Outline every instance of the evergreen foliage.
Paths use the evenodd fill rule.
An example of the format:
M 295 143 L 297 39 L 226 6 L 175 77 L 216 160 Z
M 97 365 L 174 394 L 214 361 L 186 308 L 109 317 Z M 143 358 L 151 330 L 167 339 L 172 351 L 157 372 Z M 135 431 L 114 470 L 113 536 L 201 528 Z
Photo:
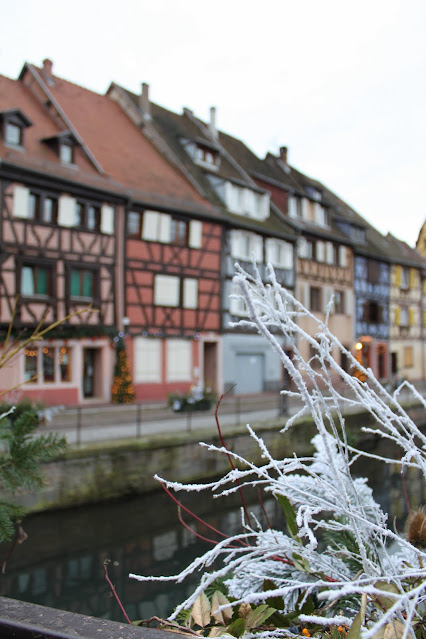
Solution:
M 27 400 L 23 400 L 15 408 L 5 403 L 0 404 L 0 492 L 14 493 L 21 488 L 30 489 L 39 488 L 43 484 L 41 464 L 63 452 L 66 446 L 65 438 L 53 433 L 42 435 L 36 433 L 44 414 Z M 24 513 L 23 508 L 1 498 L 0 503 L 0 542 L 10 539 L 14 532 L 14 521 L 21 518 Z
M 114 370 L 114 376 L 112 390 L 112 403 L 117 404 L 132 404 L 135 400 L 135 394 L 130 372 L 128 360 L 124 340 L 121 336 L 115 339 L 116 359 Z

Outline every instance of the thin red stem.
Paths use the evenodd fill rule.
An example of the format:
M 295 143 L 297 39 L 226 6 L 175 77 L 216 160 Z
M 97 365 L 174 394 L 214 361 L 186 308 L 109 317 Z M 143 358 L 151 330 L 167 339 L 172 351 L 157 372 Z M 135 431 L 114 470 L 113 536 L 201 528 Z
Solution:
M 182 509 L 186 512 L 197 521 L 224 538 L 229 538 L 229 535 L 227 535 L 222 532 L 209 524 L 183 505 L 173 494 L 165 485 L 164 483 L 161 483 L 162 487 L 172 500 Z M 240 540 L 238 541 L 243 545 L 248 545 Z
M 215 412 L 215 418 L 218 432 L 220 440 L 224 449 L 228 450 L 223 437 L 218 417 L 218 410 L 222 401 L 226 394 L 230 392 L 233 387 L 230 388 L 230 389 L 221 395 L 216 405 Z M 236 482 L 240 496 L 244 512 L 248 522 L 251 526 L 251 521 L 250 516 L 248 512 L 245 500 L 241 486 L 238 478 L 236 478 Z M 227 452 L 227 456 L 232 470 L 235 470 L 235 466 L 232 459 L 232 456 Z
M 111 581 L 108 574 L 107 563 L 108 562 L 104 562 L 104 566 L 105 576 L 107 582 L 115 598 L 119 605 L 128 624 L 132 625 L 132 624 L 119 598 L 114 586 Z

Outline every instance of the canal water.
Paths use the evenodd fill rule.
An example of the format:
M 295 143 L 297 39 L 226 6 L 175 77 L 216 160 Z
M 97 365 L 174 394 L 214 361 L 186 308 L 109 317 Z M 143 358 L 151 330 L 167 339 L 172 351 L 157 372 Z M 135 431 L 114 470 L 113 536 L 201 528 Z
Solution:
M 123 622 L 123 616 L 116 601 L 112 596 L 104 575 L 104 561 L 109 558 L 108 573 L 131 620 L 148 618 L 154 615 L 164 617 L 170 615 L 176 605 L 192 592 L 200 578 L 200 574 L 178 586 L 168 582 L 139 582 L 128 578 L 129 573 L 148 575 L 171 575 L 177 573 L 213 545 L 199 539 L 178 521 L 176 504 L 162 491 L 135 498 L 30 516 L 22 522 L 29 539 L 15 548 L 7 564 L 5 574 L 0 575 L 0 595 L 56 608 Z M 241 531 L 240 499 L 213 500 L 208 494 L 189 495 L 178 493 L 179 499 L 211 525 L 228 534 Z M 186 514 L 182 513 L 186 522 L 205 536 L 220 540 L 218 536 Z M 256 497 L 252 495 L 250 511 L 266 526 L 266 519 Z M 269 516 L 277 524 L 276 501 L 270 500 L 263 505 Z M 0 564 L 7 554 L 9 546 L 4 544 L 0 548 Z
M 148 575 L 171 575 L 177 573 L 212 545 L 199 539 L 179 523 L 176 505 L 167 494 L 162 491 L 142 496 L 66 510 L 43 513 L 27 517 L 23 524 L 29 540 L 16 548 L 8 561 L 5 574 L 0 574 L 0 595 L 93 616 L 123 621 L 123 617 L 116 600 L 112 597 L 104 575 L 104 561 L 110 559 L 109 574 L 131 620 L 146 619 L 154 615 L 164 617 L 170 615 L 176 605 L 192 592 L 199 580 L 200 574 L 178 585 L 171 582 L 139 582 L 129 579 L 129 573 Z M 405 492 L 409 497 L 412 508 L 425 503 L 425 485 L 420 473 L 411 471 L 402 479 L 398 465 L 383 465 L 363 459 L 354 468 L 354 474 L 368 477 L 376 499 L 390 516 L 390 526 L 394 517 L 401 531 L 407 511 Z M 238 496 L 216 499 L 206 492 L 187 494 L 183 492 L 176 494 L 186 506 L 217 529 L 230 534 L 241 531 L 240 503 Z M 273 525 L 282 529 L 283 517 L 275 501 L 265 501 L 265 508 Z M 266 528 L 267 523 L 256 494 L 246 495 L 250 508 Z M 183 513 L 185 521 L 209 538 L 220 539 L 207 529 Z M 379 448 L 373 440 L 370 444 L 371 451 L 384 455 L 392 454 L 386 442 Z M 0 546 L 0 564 L 7 555 L 9 545 Z

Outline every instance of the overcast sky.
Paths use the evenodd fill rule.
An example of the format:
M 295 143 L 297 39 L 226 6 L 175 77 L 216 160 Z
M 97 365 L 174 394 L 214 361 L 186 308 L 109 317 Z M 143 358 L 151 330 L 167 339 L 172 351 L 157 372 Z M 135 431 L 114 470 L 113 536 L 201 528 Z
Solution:
M 426 0 L 244 0 L 75 0 L 71 2 L 44 0 L 0 1 L 2 28 L 0 43 L 0 73 L 15 79 L 26 61 L 39 65 L 46 56 L 54 61 L 54 74 L 103 94 L 112 80 L 138 93 L 141 81 L 149 82 L 152 100 L 176 112 L 188 105 L 200 118 L 207 119 L 210 106 L 216 105 L 218 128 L 242 139 L 261 157 L 283 145 L 289 146 L 289 161 L 297 169 L 323 182 L 384 233 L 390 232 L 414 246 L 425 217 L 426 135 Z

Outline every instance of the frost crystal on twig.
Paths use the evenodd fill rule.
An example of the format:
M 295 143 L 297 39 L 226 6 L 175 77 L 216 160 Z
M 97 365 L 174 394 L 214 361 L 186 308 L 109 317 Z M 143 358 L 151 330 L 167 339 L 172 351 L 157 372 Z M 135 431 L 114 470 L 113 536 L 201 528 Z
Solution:
M 199 595 L 219 577 L 226 577 L 227 595 L 235 600 L 234 604 L 257 604 L 272 600 L 282 602 L 280 619 L 291 613 L 296 621 L 325 626 L 340 623 L 359 628 L 363 639 L 373 638 L 396 622 L 404 630 L 400 637 L 415 637 L 414 628 L 423 623 L 425 608 L 426 552 L 388 527 L 386 516 L 374 499 L 366 480 L 351 477 L 352 462 L 367 453 L 348 444 L 345 426 L 345 411 L 367 410 L 376 426 L 362 429 L 392 441 L 401 454 L 394 459 L 369 454 L 378 463 L 391 463 L 419 469 L 426 478 L 426 438 L 400 404 L 402 386 L 392 394 L 380 385 L 370 369 L 365 369 L 328 329 L 327 321 L 331 308 L 329 304 L 325 322 L 320 321 L 278 283 L 272 267 L 268 265 L 269 281 L 265 286 L 255 268 L 253 277 L 238 267 L 234 282 L 238 286 L 247 309 L 248 317 L 237 324 L 256 331 L 266 339 L 279 356 L 292 381 L 293 389 L 282 392 L 302 400 L 304 408 L 286 422 L 283 432 L 293 427 L 301 415 L 311 414 L 317 433 L 313 440 L 315 451 L 312 457 L 274 459 L 259 436 L 249 427 L 249 432 L 261 449 L 265 463 L 258 466 L 223 447 L 208 446 L 212 452 L 230 455 L 239 465 L 219 480 L 205 485 L 185 485 L 159 480 L 173 489 L 192 491 L 201 489 L 214 491 L 216 496 L 234 493 L 243 485 L 256 486 L 275 497 L 282 505 L 287 521 L 287 531 L 261 529 L 257 521 L 254 527 L 244 518 L 241 533 L 222 540 L 173 579 L 181 579 L 196 570 L 205 570 L 196 591 L 174 611 L 172 619 L 183 609 L 191 607 Z M 351 367 L 362 371 L 364 382 L 342 369 L 333 355 L 337 352 L 344 353 Z M 307 315 L 316 326 L 316 334 L 307 334 L 297 321 Z M 314 354 L 307 362 L 300 354 L 299 344 L 305 340 Z M 261 636 L 287 636 L 286 630 L 277 623 L 276 632 L 270 629 Z M 425 401 L 413 386 L 404 383 L 415 399 L 425 405 Z M 292 344 L 294 356 L 291 360 L 282 346 L 283 342 Z M 219 559 L 222 566 L 208 572 L 209 567 Z M 156 578 L 130 575 L 136 579 L 147 580 Z M 336 378 L 343 380 L 341 386 L 335 383 Z

